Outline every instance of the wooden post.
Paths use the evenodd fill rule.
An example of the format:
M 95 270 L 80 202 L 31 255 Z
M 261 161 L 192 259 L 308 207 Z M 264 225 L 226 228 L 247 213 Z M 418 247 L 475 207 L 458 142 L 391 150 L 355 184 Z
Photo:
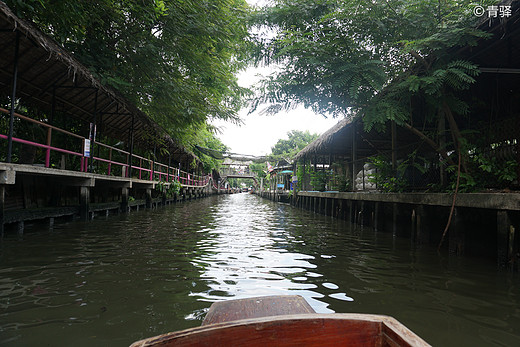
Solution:
M 109 177 L 111 175 L 111 171 L 112 157 L 112 148 L 110 148 L 109 151 L 109 158 L 108 169 L 108 173 Z
M 128 163 L 128 175 L 127 177 L 131 178 L 132 176 L 132 167 L 133 157 L 134 137 L 134 120 L 135 116 L 133 115 L 132 114 L 132 119 L 130 131 L 129 136 L 129 143 L 130 143 Z
M 47 134 L 46 145 L 50 147 L 52 142 L 51 143 L 52 135 L 52 128 L 49 127 L 47 130 Z M 51 149 L 49 148 L 47 148 L 46 152 L 45 167 L 49 168 L 50 166 L 50 157 Z
M 354 205 L 354 200 L 350 200 L 348 201 L 349 209 L 349 217 L 348 219 L 349 223 L 354 224 L 355 224 L 355 218 L 353 218 L 354 208 L 353 203 Z
M 459 255 L 464 255 L 465 243 L 465 235 L 463 227 L 463 217 L 460 208 L 455 208 L 453 213 L 452 220 L 449 230 L 449 253 Z
M 129 192 L 129 188 L 125 187 L 123 187 L 121 193 L 121 203 L 120 208 L 122 212 L 127 212 L 128 210 L 128 204 Z
M 425 210 L 427 208 L 423 205 L 418 205 L 416 208 L 416 243 L 423 244 L 429 244 L 430 234 L 429 224 L 427 221 L 427 214 Z
M 327 198 L 322 198 L 323 200 L 323 214 L 326 216 L 330 215 L 328 214 L 329 200 L 328 198 Z
M 392 203 L 392 230 L 393 236 L 396 236 L 397 232 L 398 216 L 398 204 L 396 203 Z
M 98 94 L 98 89 L 96 89 L 95 97 L 94 102 L 94 108 L 93 125 L 92 134 L 89 135 L 91 141 L 90 143 L 91 147 L 90 156 L 92 158 L 91 165 L 91 170 L 88 172 L 93 172 L 94 170 L 94 158 L 95 148 L 96 150 L 95 142 L 97 127 L 97 114 Z M 98 150 L 99 152 L 99 146 L 97 146 Z M 98 156 L 99 158 L 99 154 L 98 152 Z
M 412 207 L 410 222 L 411 223 L 411 227 L 410 238 L 411 242 L 415 242 L 416 241 L 417 233 L 417 211 L 416 213 L 417 207 L 415 206 Z
M 365 222 L 364 220 L 365 218 L 365 201 L 361 201 L 360 203 L 359 220 L 359 224 L 362 226 L 364 226 Z
M 515 229 L 511 221 L 508 211 L 501 210 L 497 212 L 497 262 L 500 267 L 505 267 L 512 261 L 514 253 L 514 243 Z
M 356 135 L 356 131 L 355 127 L 356 123 L 354 122 L 351 127 L 352 135 L 352 149 L 351 153 L 352 161 L 352 191 L 356 191 L 356 185 L 355 183 L 357 171 L 356 170 L 357 152 Z
M 155 174 L 155 170 L 156 152 L 156 145 L 154 142 L 153 158 L 153 162 L 152 160 L 151 166 L 150 181 L 152 181 L 156 178 L 154 176 Z
M 379 226 L 380 208 L 381 203 L 379 202 L 375 202 L 374 205 L 374 221 L 373 223 L 374 231 L 378 232 L 379 230 L 380 224 Z
M 11 103 L 10 114 L 8 134 L 8 150 L 6 159 L 7 163 L 11 163 L 12 157 L 12 143 L 14 124 L 14 111 L 16 99 L 17 80 L 18 74 L 19 47 L 20 36 L 20 32 L 18 31 L 16 32 L 15 53 L 13 71 L 13 79 L 12 86 Z
M 80 189 L 80 216 L 81 220 L 85 221 L 88 220 L 89 216 L 90 190 L 90 187 L 85 186 L 81 186 Z
M 151 208 L 152 206 L 152 189 L 150 188 L 146 188 L 146 204 L 146 208 Z

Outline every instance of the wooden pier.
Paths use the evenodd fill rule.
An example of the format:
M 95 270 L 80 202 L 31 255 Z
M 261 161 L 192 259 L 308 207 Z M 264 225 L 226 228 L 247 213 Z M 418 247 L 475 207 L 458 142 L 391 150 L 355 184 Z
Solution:
M 105 215 L 155 207 L 204 197 L 217 193 L 210 175 L 203 180 L 191 181 L 181 185 L 179 192 L 169 196 L 163 191 L 157 189 L 159 185 L 168 186 L 172 183 L 155 180 L 151 181 L 133 178 L 109 176 L 84 172 L 76 172 L 29 165 L 0 163 L 0 232 L 4 232 L 4 226 L 11 225 L 19 232 L 23 232 L 24 223 L 31 221 L 47 221 L 51 226 L 59 218 L 73 219 L 78 218 L 85 220 L 92 219 L 96 215 Z M 171 179 L 178 180 L 178 176 Z

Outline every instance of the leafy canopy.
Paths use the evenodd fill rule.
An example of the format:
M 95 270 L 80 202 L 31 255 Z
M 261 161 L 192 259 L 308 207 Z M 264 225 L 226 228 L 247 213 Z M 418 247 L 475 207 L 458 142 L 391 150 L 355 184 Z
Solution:
M 320 136 L 317 134 L 311 134 L 307 129 L 306 131 L 292 130 L 287 133 L 288 139 L 279 139 L 275 145 L 271 149 L 273 157 L 281 157 L 290 158 L 295 155 L 311 142 L 318 138 Z
M 244 0 L 202 1 L 153 0 L 148 1 L 132 0 L 4 0 L 20 16 L 31 20 L 71 52 L 104 83 L 115 88 L 161 125 L 174 137 L 182 140 L 186 128 L 204 122 L 210 117 L 232 120 L 238 120 L 237 113 L 246 90 L 238 86 L 235 73 L 243 67 L 248 49 L 248 36 L 246 18 L 249 7 Z
M 263 8 L 255 14 L 255 25 L 275 28 L 274 37 L 268 39 L 257 35 L 257 61 L 265 63 L 277 63 L 285 67 L 264 81 L 262 88 L 265 92 L 256 98 L 253 109 L 264 103 L 272 103 L 266 111 L 275 112 L 302 104 L 318 113 L 335 115 L 358 115 L 363 117 L 367 128 L 384 124 L 390 119 L 402 125 L 408 123 L 411 117 L 410 100 L 412 95 L 420 95 L 431 105 L 439 105 L 439 101 L 446 102 L 456 112 L 464 114 L 468 107 L 454 96 L 457 91 L 468 88 L 478 73 L 477 66 L 467 61 L 461 60 L 454 55 L 454 48 L 477 44 L 477 40 L 489 36 L 475 27 L 477 19 L 472 13 L 474 2 L 467 0 L 391 0 L 377 1 L 355 0 L 273 0 L 273 6 Z M 483 1 L 484 5 L 491 2 Z

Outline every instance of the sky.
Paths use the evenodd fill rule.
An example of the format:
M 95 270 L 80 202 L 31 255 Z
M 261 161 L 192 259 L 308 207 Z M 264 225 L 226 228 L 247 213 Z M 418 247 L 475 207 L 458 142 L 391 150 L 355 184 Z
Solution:
M 221 132 L 217 136 L 229 149 L 230 152 L 235 153 L 259 156 L 269 154 L 272 148 L 279 139 L 288 139 L 287 133 L 292 130 L 298 130 L 321 134 L 336 124 L 340 119 L 326 118 L 300 106 L 293 110 L 280 112 L 275 115 L 260 115 L 261 110 L 268 105 L 261 105 L 254 113 L 248 114 L 249 109 L 247 107 L 239 111 L 239 115 L 243 122 L 243 125 L 236 125 L 228 122 L 217 120 L 210 122 L 219 128 Z M 242 72 L 238 77 L 238 81 L 241 86 L 247 87 L 256 82 L 261 78 L 257 74 L 264 74 L 268 73 L 272 70 L 268 68 L 250 68 Z
M 260 105 L 257 111 L 248 115 L 248 108 L 244 108 L 238 113 L 243 122 L 240 126 L 230 123 L 218 120 L 210 122 L 219 128 L 221 132 L 217 136 L 229 149 L 230 152 L 234 153 L 259 156 L 269 154 L 272 148 L 279 139 L 288 139 L 287 133 L 292 130 L 299 130 L 303 131 L 308 130 L 312 133 L 316 133 L 321 134 L 336 124 L 341 119 L 326 118 L 307 109 L 302 106 L 287 112 L 283 111 L 273 116 L 262 115 L 258 114 L 268 105 Z M 249 87 L 260 80 L 262 75 L 266 76 L 274 70 L 268 67 L 263 67 L 259 68 L 251 67 L 242 72 L 238 77 L 238 84 L 244 87 Z M 266 1 L 258 0 L 246 0 L 252 5 L 263 5 Z

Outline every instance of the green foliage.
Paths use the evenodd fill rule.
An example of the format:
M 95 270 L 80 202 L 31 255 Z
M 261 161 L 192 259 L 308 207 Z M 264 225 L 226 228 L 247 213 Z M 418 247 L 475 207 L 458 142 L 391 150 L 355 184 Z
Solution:
M 266 164 L 264 163 L 252 163 L 249 165 L 249 169 L 257 175 L 259 179 L 262 178 L 266 178 L 267 173 L 266 170 Z
M 404 192 L 408 186 L 408 182 L 405 177 L 405 172 L 412 170 L 416 170 L 423 175 L 426 171 L 425 165 L 426 161 L 423 157 L 417 155 L 416 150 L 408 155 L 407 159 L 400 162 L 394 170 L 390 161 L 386 160 L 382 155 L 374 156 L 369 158 L 369 162 L 376 168 L 376 172 L 368 176 L 368 180 L 377 185 L 378 189 L 384 192 Z
M 481 190 L 488 187 L 501 188 L 508 188 L 513 182 L 517 180 L 517 172 L 518 164 L 515 160 L 499 161 L 495 156 L 485 156 L 479 153 L 469 156 L 469 172 L 460 172 L 459 192 L 472 192 Z M 451 165 L 446 169 L 451 175 L 451 181 L 450 186 L 451 190 L 455 190 L 457 173 L 457 166 Z
M 103 83 L 114 87 L 162 126 L 175 138 L 179 138 L 191 125 L 204 123 L 209 117 L 230 120 L 238 120 L 237 111 L 247 90 L 238 86 L 235 74 L 244 67 L 249 46 L 247 16 L 249 9 L 245 0 L 210 1 L 186 1 L 164 0 L 144 1 L 126 0 L 122 1 L 110 0 L 93 1 L 77 0 L 4 0 L 22 18 L 33 20 L 44 32 L 50 35 L 92 71 Z
M 403 192 L 406 186 L 406 183 L 402 177 L 403 176 L 399 177 L 397 171 L 392 169 L 392 164 L 383 157 L 381 156 L 376 156 L 368 158 L 373 165 L 376 169 L 376 172 L 372 174 L 368 177 L 369 182 L 375 183 L 377 185 L 378 189 L 384 192 Z
M 474 3 L 469 0 L 413 0 L 393 0 L 377 1 L 355 0 L 338 1 L 334 0 L 274 0 L 272 5 L 255 13 L 256 25 L 277 28 L 273 38 L 268 40 L 257 38 L 258 50 L 258 59 L 266 63 L 282 63 L 286 67 L 265 80 L 253 105 L 253 110 L 263 103 L 271 103 L 265 112 L 276 112 L 302 104 L 318 113 L 336 116 L 351 115 L 362 117 L 366 130 L 383 128 L 390 119 L 401 125 L 410 124 L 413 109 L 412 96 L 425 99 L 430 109 L 420 111 L 424 114 L 434 115 L 427 119 L 433 123 L 440 114 L 437 109 L 446 102 L 453 112 L 463 115 L 468 114 L 469 106 L 455 96 L 457 91 L 467 89 L 474 81 L 480 70 L 472 63 L 461 59 L 454 54 L 459 47 L 476 45 L 478 40 L 491 36 L 476 28 L 477 17 L 472 14 Z M 480 3 L 485 6 L 493 2 L 486 0 Z
M 279 139 L 275 145 L 271 149 L 270 160 L 274 162 L 284 159 L 289 160 L 306 146 L 320 136 L 317 134 L 311 134 L 308 130 L 306 131 L 292 130 L 287 133 L 288 139 Z
M 313 171 L 311 167 L 309 162 L 306 162 L 304 166 L 303 163 L 299 163 L 297 167 L 296 174 L 298 180 L 297 189 L 298 190 L 303 190 L 308 177 L 310 177 L 310 176 Z
M 165 194 L 166 197 L 170 198 L 174 196 L 179 194 L 181 188 L 181 184 L 179 181 L 175 180 L 170 183 L 159 182 L 156 184 L 155 189 L 163 194 Z
M 331 190 L 336 190 L 341 192 L 345 192 L 353 190 L 352 189 L 352 185 L 350 180 L 344 175 L 339 175 L 334 173 L 332 176 L 331 181 Z
M 196 146 L 200 146 L 221 152 L 227 151 L 228 149 L 213 132 L 216 130 L 206 123 L 197 123 L 199 124 L 194 124 L 188 127 L 182 135 L 178 138 L 181 144 L 196 154 L 203 163 L 203 168 L 205 172 L 211 172 L 211 170 L 219 168 L 223 160 L 214 158 L 198 150 Z
M 315 172 L 311 172 L 310 181 L 310 183 L 313 189 L 317 191 L 324 191 L 328 188 L 327 185 L 329 181 L 331 176 L 331 172 L 326 170 L 320 170 Z

